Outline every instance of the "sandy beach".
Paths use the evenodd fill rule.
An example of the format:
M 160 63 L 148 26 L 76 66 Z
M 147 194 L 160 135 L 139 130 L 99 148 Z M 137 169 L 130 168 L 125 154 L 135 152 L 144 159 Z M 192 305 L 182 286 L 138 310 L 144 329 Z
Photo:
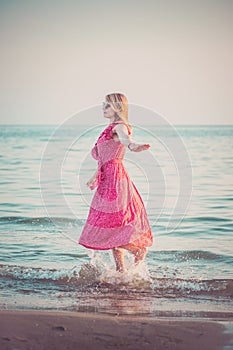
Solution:
M 67 312 L 57 312 L 30 310 L 1 310 L 0 327 L 0 348 L 3 350 L 24 349 L 40 350 L 79 349 L 83 350 L 110 349 L 130 349 L 134 350 L 149 349 L 160 350 L 164 349 L 169 350 L 198 350 L 233 349 L 233 334 L 228 332 L 224 324 L 221 320 L 198 319 L 184 318 L 165 318 L 155 319 L 142 317 L 120 316 L 113 316 L 94 314 Z M 233 326 L 233 320 L 223 320 L 229 325 Z

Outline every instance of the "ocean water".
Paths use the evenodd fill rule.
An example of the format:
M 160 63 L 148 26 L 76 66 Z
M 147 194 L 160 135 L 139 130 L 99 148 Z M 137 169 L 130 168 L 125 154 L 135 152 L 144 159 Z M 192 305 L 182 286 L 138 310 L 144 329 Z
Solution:
M 154 242 L 142 264 L 134 267 L 131 253 L 125 252 L 126 273 L 122 274 L 115 272 L 111 251 L 95 251 L 86 249 L 77 243 L 87 216 L 93 192 L 85 184 L 96 169 L 96 162 L 90 157 L 90 150 L 100 133 L 107 125 L 91 127 L 86 125 L 66 126 L 62 128 L 52 125 L 2 125 L 0 129 L 1 139 L 0 157 L 1 161 L 0 254 L 0 308 L 19 308 L 83 311 L 116 314 L 157 316 L 170 315 L 216 317 L 233 316 L 233 161 L 233 126 L 178 126 L 171 128 L 160 128 L 152 125 L 135 128 L 135 140 L 152 144 L 149 151 L 138 153 L 127 151 L 124 164 L 141 195 L 146 207 L 154 238 Z

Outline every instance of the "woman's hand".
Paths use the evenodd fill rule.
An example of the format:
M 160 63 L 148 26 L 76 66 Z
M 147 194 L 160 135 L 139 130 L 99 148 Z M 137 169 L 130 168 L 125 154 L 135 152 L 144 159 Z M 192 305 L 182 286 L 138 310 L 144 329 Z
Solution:
M 150 148 L 150 144 L 140 144 L 132 143 L 128 145 L 128 147 L 131 151 L 136 152 L 138 152 L 149 149 Z
M 96 172 L 92 178 L 85 184 L 92 190 L 96 187 L 97 187 L 98 183 L 98 173 Z

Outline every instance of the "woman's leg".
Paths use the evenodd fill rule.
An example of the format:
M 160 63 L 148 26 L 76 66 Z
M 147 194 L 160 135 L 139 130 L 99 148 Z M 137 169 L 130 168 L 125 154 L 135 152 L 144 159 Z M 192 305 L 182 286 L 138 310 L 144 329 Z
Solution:
M 146 255 L 147 251 L 146 247 L 141 247 L 141 248 L 133 246 L 133 245 L 128 244 L 120 247 L 123 248 L 133 253 L 135 260 L 134 258 L 134 263 L 137 264 L 143 261 Z
M 125 271 L 124 260 L 124 251 L 122 249 L 118 248 L 113 248 L 112 250 L 116 265 L 116 271 L 123 272 Z

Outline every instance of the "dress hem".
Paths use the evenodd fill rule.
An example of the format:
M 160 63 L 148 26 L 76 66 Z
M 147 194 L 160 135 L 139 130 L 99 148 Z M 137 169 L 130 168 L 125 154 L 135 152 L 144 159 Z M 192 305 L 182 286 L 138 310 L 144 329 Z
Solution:
M 135 246 L 139 248 L 144 247 L 148 247 L 152 246 L 153 243 L 151 241 L 151 244 L 145 244 L 147 245 L 138 246 L 136 243 L 136 246 L 133 242 L 135 241 L 132 242 L 129 242 L 121 245 L 113 246 L 107 248 L 99 247 L 95 247 L 87 245 L 84 243 L 76 242 L 79 244 L 89 249 L 98 250 L 109 250 L 115 248 L 120 248 L 126 245 L 130 245 L 128 244 Z M 134 240 L 136 241 L 138 240 Z
M 79 243 L 79 242 L 77 243 L 89 249 L 98 250 L 108 250 L 119 247 L 120 246 L 115 246 L 107 248 L 99 247 L 95 247 L 89 246 L 83 243 Z

